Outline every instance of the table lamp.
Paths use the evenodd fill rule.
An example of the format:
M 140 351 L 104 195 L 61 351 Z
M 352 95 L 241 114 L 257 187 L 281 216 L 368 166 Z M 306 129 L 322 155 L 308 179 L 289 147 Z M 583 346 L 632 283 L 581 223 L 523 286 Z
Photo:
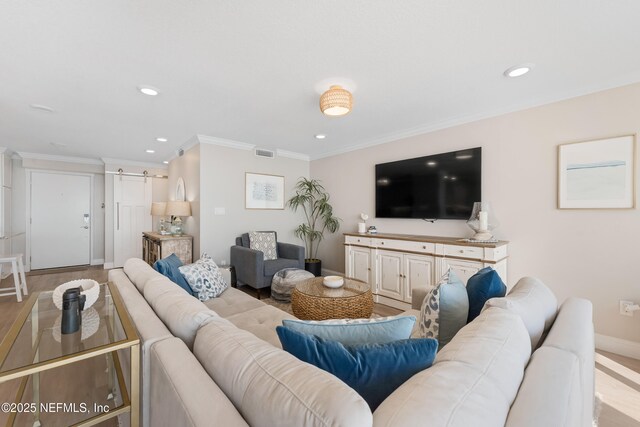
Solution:
M 166 229 L 168 228 L 164 217 L 166 214 L 166 208 L 167 202 L 152 202 L 151 211 L 152 216 L 161 216 L 158 226 L 158 233 L 162 235 L 166 235 L 171 233 Z
M 178 236 L 183 234 L 183 223 L 181 217 L 184 216 L 191 216 L 191 211 L 190 202 L 186 201 L 171 201 L 167 202 L 165 214 L 170 215 L 172 219 L 171 232 L 172 235 L 176 235 Z

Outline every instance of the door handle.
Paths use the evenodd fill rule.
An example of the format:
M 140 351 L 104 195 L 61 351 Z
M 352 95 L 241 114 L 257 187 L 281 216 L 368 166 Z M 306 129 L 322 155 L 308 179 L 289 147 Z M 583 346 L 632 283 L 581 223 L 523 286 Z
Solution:
M 119 232 L 120 226 L 120 202 L 117 202 L 117 229 Z
M 87 226 L 81 226 L 81 228 L 86 229 L 90 228 Z

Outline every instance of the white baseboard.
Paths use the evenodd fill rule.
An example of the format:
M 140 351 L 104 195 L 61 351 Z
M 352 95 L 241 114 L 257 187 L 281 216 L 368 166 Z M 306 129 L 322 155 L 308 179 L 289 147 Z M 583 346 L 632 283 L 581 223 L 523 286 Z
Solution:
M 91 260 L 90 265 L 94 266 L 95 265 L 99 265 L 104 264 L 104 259 L 93 259 L 95 260 Z
M 105 270 L 108 269 L 113 269 L 114 267 L 114 263 L 112 262 L 108 263 L 104 263 L 103 267 Z
M 595 347 L 598 349 L 631 358 L 640 359 L 640 343 L 609 336 L 600 334 L 595 334 Z
M 322 268 L 321 271 L 322 275 L 325 276 L 331 275 L 344 276 L 344 273 L 328 269 Z

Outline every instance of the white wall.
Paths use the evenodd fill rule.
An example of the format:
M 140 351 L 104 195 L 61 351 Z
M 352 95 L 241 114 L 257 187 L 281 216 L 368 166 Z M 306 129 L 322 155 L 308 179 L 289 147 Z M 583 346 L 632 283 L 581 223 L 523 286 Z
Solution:
M 375 219 L 374 164 L 479 146 L 483 147 L 483 199 L 492 203 L 501 225 L 496 231 L 497 238 L 510 240 L 509 282 L 513 283 L 522 276 L 530 275 L 539 277 L 550 286 L 561 301 L 570 296 L 586 297 L 593 302 L 595 328 L 598 333 L 640 343 L 640 315 L 626 317 L 618 314 L 618 300 L 625 299 L 640 302 L 640 263 L 638 259 L 638 239 L 640 235 L 640 216 L 637 210 L 560 210 L 556 209 L 557 146 L 563 143 L 636 133 L 640 130 L 640 83 L 544 106 L 463 125 L 314 161 L 311 165 L 311 176 L 321 180 L 331 195 L 336 214 L 345 220 L 341 231 L 356 231 L 359 212 L 367 212 L 370 216 L 369 225 L 376 225 L 380 232 L 457 236 L 464 237 L 472 234 L 463 221 L 439 221 L 433 224 L 418 220 Z M 344 271 L 343 235 L 337 234 L 326 240 L 320 250 L 324 268 Z
M 231 148 L 208 144 L 200 144 L 200 176 L 201 180 L 200 211 L 200 252 L 206 252 L 218 262 L 224 260 L 229 263 L 230 247 L 235 244 L 235 238 L 245 232 L 256 230 L 273 230 L 277 232 L 279 241 L 299 244 L 303 243 L 293 235 L 293 231 L 302 220 L 302 213 L 294 213 L 287 208 L 283 210 L 245 210 L 245 172 L 280 175 L 285 177 L 285 200 L 291 197 L 297 179 L 302 176 L 309 177 L 309 161 L 282 157 L 268 158 L 256 157 L 253 151 Z M 225 215 L 214 215 L 214 208 L 225 208 Z

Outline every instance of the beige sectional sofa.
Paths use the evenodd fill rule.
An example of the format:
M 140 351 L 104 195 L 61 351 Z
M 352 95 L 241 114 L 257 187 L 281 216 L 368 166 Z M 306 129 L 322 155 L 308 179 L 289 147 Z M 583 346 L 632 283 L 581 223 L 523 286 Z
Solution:
M 333 375 L 300 361 L 281 349 L 275 328 L 290 315 L 232 288 L 225 291 L 220 297 L 201 303 L 140 260 L 131 258 L 121 270 L 111 270 L 108 277 L 119 289 L 141 337 L 142 423 L 151 426 L 362 426 L 558 426 L 590 426 L 593 407 L 593 332 L 590 302 L 571 298 L 558 309 L 555 298 L 538 280 L 527 278 L 518 283 L 514 296 L 488 305 L 478 318 L 461 330 L 447 346 L 440 351 L 432 367 L 415 375 L 393 393 L 372 413 L 363 399 Z

